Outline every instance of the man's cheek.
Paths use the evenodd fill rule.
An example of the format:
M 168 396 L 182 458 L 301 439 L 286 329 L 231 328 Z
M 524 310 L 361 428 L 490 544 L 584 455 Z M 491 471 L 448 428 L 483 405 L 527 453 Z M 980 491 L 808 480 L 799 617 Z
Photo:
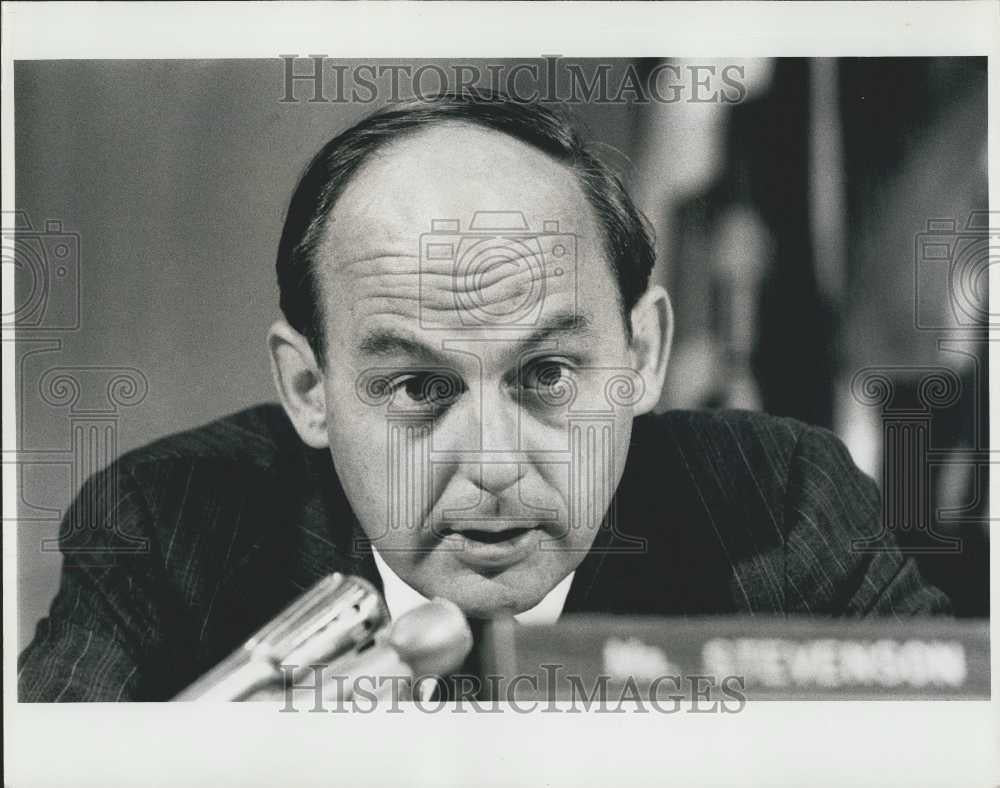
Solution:
M 533 464 L 518 483 L 518 495 L 520 508 L 525 514 L 530 513 L 540 522 L 555 522 L 561 531 L 567 530 L 569 522 L 569 497 L 571 468 L 565 463 Z
M 373 510 L 385 510 L 386 473 L 386 456 L 384 439 L 376 424 L 369 424 L 363 419 L 355 419 L 351 428 L 334 423 L 329 430 L 331 454 L 338 476 L 350 497 L 352 506 L 363 511 L 356 511 L 364 526 L 369 525 L 363 520 L 371 518 Z

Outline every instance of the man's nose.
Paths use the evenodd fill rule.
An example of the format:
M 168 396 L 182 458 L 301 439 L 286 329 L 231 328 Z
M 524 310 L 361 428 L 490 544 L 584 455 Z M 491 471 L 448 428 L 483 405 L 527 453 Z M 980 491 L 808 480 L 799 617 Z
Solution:
M 490 388 L 485 391 L 481 401 L 481 442 L 480 461 L 477 467 L 470 468 L 470 478 L 487 492 L 498 496 L 505 490 L 516 484 L 524 473 L 524 463 L 518 462 L 514 453 L 519 449 L 517 404 L 509 393 L 500 388 Z
M 475 485 L 495 495 L 516 484 L 526 471 L 519 445 L 517 404 L 505 391 L 484 386 L 464 402 L 462 410 L 439 437 L 439 448 L 457 453 L 455 459 L 464 476 Z
M 489 461 L 491 457 L 495 459 L 502 459 L 499 455 L 519 450 L 517 404 L 509 394 L 500 390 L 486 390 L 482 396 L 479 409 L 480 413 L 481 431 L 480 448 L 484 456 L 484 461 Z
M 503 492 L 516 484 L 524 474 L 524 464 L 515 462 L 498 462 L 482 461 L 478 466 L 469 469 L 469 478 L 483 490 L 498 498 Z

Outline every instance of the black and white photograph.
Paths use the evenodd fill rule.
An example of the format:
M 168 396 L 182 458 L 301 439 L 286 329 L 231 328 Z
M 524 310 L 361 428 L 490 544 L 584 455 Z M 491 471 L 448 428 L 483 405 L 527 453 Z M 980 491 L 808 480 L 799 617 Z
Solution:
M 954 3 L 981 31 L 936 48 L 912 43 L 934 29 L 933 3 L 885 4 L 861 38 L 830 25 L 841 47 L 806 44 L 762 11 L 759 43 L 726 49 L 704 18 L 657 37 L 685 4 L 545 4 L 470 3 L 248 4 L 125 4 L 5 4 L 3 75 L 4 665 L 6 785 L 293 783 L 458 785 L 660 783 L 996 785 L 996 726 L 991 700 L 991 431 L 989 377 L 999 322 L 988 296 L 1000 251 L 1000 213 L 990 205 L 990 79 L 997 37 L 996 7 Z M 578 6 L 578 27 L 599 43 L 603 18 L 635 52 L 574 44 L 572 25 L 526 54 L 514 17 L 570 20 Z M 730 34 L 764 5 L 784 6 L 809 31 L 808 3 L 704 3 L 732 14 Z M 846 22 L 849 4 L 816 3 L 816 18 Z M 477 25 L 480 39 L 434 45 Z M 186 15 L 203 43 L 182 43 Z M 88 21 L 37 24 L 90 10 Z M 491 42 L 489 22 L 512 13 Z

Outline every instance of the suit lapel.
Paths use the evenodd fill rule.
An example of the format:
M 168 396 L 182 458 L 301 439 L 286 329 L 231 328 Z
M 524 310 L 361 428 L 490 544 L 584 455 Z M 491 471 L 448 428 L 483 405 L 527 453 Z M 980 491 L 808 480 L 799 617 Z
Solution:
M 299 536 L 296 550 L 289 565 L 289 577 L 296 585 L 307 588 L 334 571 L 357 576 L 372 582 L 381 592 L 382 583 L 373 558 L 371 548 L 346 498 L 328 451 L 305 449 L 305 483 L 300 500 Z
M 708 519 L 719 502 L 705 499 L 695 479 L 684 470 L 679 447 L 672 432 L 662 428 L 661 417 L 649 415 L 636 419 L 625 469 L 612 505 L 615 517 L 606 517 L 588 554 L 578 567 L 564 612 L 594 612 L 683 616 L 732 610 L 734 605 L 728 589 L 731 579 L 731 566 L 717 542 Z

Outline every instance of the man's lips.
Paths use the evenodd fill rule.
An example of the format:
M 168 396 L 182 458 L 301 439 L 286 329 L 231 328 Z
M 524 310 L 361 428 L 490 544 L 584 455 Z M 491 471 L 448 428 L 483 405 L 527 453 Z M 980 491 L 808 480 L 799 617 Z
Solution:
M 455 551 L 454 556 L 460 561 L 478 570 L 499 570 L 516 564 L 530 556 L 537 548 L 542 529 L 539 523 L 528 525 L 490 522 L 446 529 L 442 534 L 444 544 Z
M 445 529 L 443 535 L 447 537 L 453 534 L 458 534 L 467 539 L 486 544 L 498 544 L 518 537 L 532 530 L 535 526 L 521 526 L 500 529 L 490 528 L 491 529 L 481 528 Z

